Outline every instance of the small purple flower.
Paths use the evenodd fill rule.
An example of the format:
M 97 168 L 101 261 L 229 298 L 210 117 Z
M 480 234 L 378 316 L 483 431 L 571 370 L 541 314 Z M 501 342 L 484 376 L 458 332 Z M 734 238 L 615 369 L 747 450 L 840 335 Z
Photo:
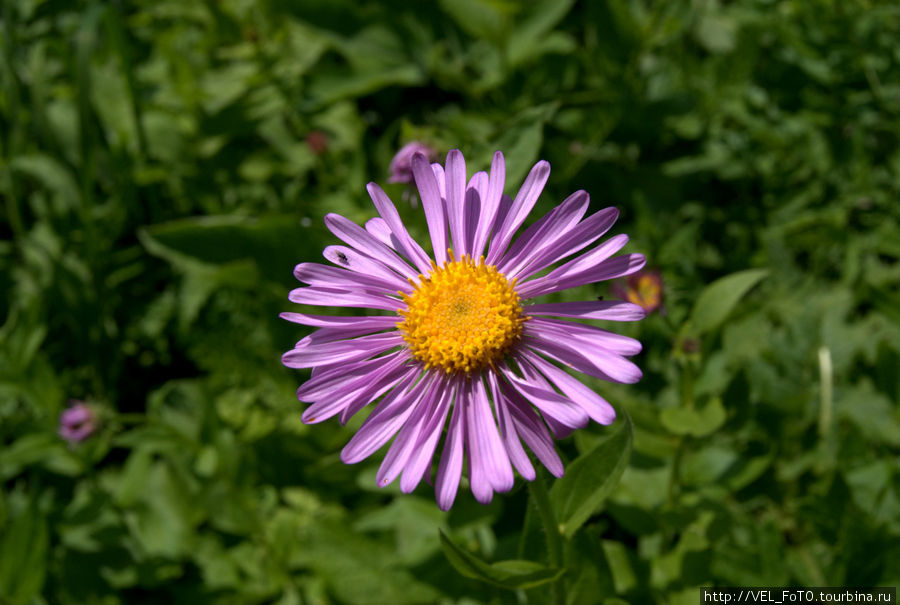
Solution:
M 347 245 L 328 246 L 323 254 L 334 266 L 303 262 L 294 269 L 295 278 L 308 285 L 291 291 L 289 299 L 297 304 L 367 308 L 383 312 L 374 316 L 333 316 L 283 312 L 283 319 L 318 328 L 283 355 L 283 363 L 290 368 L 312 368 L 311 378 L 296 391 L 299 400 L 312 403 L 301 416 L 305 423 L 318 423 L 338 414 L 342 423 L 374 402 L 374 408 L 343 450 L 340 457 L 348 465 L 363 460 L 393 439 L 375 479 L 381 487 L 399 478 L 402 491 L 411 492 L 432 471 L 432 461 L 441 445 L 435 483 L 437 504 L 446 511 L 453 504 L 465 465 L 474 497 L 483 504 L 514 486 L 513 468 L 528 481 L 537 476 L 525 447 L 554 475 L 562 476 L 564 469 L 553 442 L 590 423 L 612 424 L 616 414 L 610 403 L 567 372 L 569 368 L 611 382 L 634 383 L 641 378 L 641 370 L 626 358 L 642 350 L 639 341 L 572 320 L 634 321 L 646 316 L 640 305 L 624 301 L 530 302 L 534 298 L 638 272 L 646 264 L 642 254 L 615 255 L 629 239 L 621 233 L 582 253 L 611 228 L 619 212 L 609 207 L 584 218 L 589 206 L 589 194 L 579 190 L 516 236 L 549 178 L 550 166 L 543 160 L 534 166 L 514 199 L 504 195 L 505 161 L 500 151 L 494 155 L 490 173 L 480 171 L 468 179 L 463 155 L 455 149 L 448 154 L 445 168 L 419 153 L 412 156 L 411 167 L 425 214 L 433 250 L 433 258 L 411 237 L 392 202 L 377 184 L 367 186 L 379 215 L 362 227 L 335 213 L 325 217 L 326 226 Z
M 403 146 L 394 156 L 390 163 L 389 168 L 391 174 L 387 181 L 390 183 L 412 183 L 414 179 L 412 167 L 412 158 L 418 153 L 424 155 L 430 161 L 436 156 L 436 152 L 432 148 L 425 144 L 417 141 L 413 141 Z
M 78 443 L 86 439 L 93 433 L 96 428 L 97 419 L 94 411 L 91 407 L 80 401 L 70 400 L 70 406 L 61 413 L 59 424 L 59 431 L 60 436 L 71 444 Z

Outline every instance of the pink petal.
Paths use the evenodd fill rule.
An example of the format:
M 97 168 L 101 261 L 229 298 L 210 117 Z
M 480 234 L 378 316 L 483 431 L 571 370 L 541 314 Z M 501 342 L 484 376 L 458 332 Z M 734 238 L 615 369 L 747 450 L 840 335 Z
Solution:
M 465 438 L 465 418 L 458 398 L 455 402 L 448 429 L 446 439 L 437 474 L 435 485 L 436 500 L 440 509 L 446 511 L 452 506 L 456 496 L 462 472 L 463 455 Z
M 446 234 L 447 224 L 441 195 L 435 175 L 426 157 L 417 153 L 412 159 L 413 172 L 426 217 L 430 237 L 432 242 L 435 262 L 441 266 L 446 260 L 447 240 Z
M 409 259 L 413 262 L 420 272 L 427 275 L 431 269 L 431 260 L 420 246 L 409 234 L 392 202 L 380 187 L 374 183 L 370 183 L 367 188 L 377 210 L 389 228 L 391 233 L 396 240 L 398 249 Z
M 558 206 L 546 214 L 539 220 L 527 228 L 516 240 L 498 265 L 498 270 L 511 279 L 515 277 L 537 257 L 542 254 L 548 242 L 558 238 L 560 234 L 568 232 L 583 216 L 589 206 L 589 197 L 585 191 L 578 191 L 570 196 Z
M 559 390 L 582 408 L 594 421 L 605 425 L 612 424 L 616 417 L 615 410 L 606 400 L 578 380 L 559 368 L 545 361 L 537 355 L 527 351 L 521 351 L 521 355 L 556 386 Z
M 404 261 L 392 250 L 364 229 L 342 216 L 330 212 L 325 218 L 326 226 L 334 235 L 352 247 L 374 259 L 378 260 L 396 271 L 403 276 L 409 278 L 416 278 L 418 273 Z
M 473 379 L 467 427 L 467 434 L 471 436 L 469 443 L 472 459 L 481 458 L 477 465 L 482 467 L 485 475 L 493 489 L 499 492 L 509 491 L 513 487 L 514 478 L 511 465 L 501 439 L 484 384 L 480 379 Z
M 646 316 L 645 310 L 637 304 L 618 301 L 581 301 L 575 302 L 550 303 L 529 305 L 524 307 L 525 314 L 531 316 L 538 316 L 542 315 L 568 317 L 583 319 L 608 320 L 615 321 L 636 321 L 642 319 Z
M 550 164 L 542 160 L 533 167 L 519 191 L 500 227 L 493 235 L 493 239 L 490 245 L 486 264 L 495 265 L 506 250 L 516 230 L 520 227 L 535 204 L 549 177 L 550 171 Z
M 421 389 L 410 388 L 416 376 L 411 374 L 386 395 L 343 449 L 341 453 L 341 460 L 347 464 L 354 464 L 368 457 L 388 442 L 406 421 L 425 392 Z
M 472 249 L 472 256 L 477 258 L 483 254 L 485 246 L 494 228 L 505 182 L 505 161 L 502 153 L 497 151 L 493 157 L 486 193 L 481 196 L 482 212 L 474 236 L 474 243 Z
M 458 150 L 452 150 L 447 154 L 445 179 L 446 185 L 446 198 L 449 224 L 453 251 L 457 259 L 468 254 L 468 248 L 465 236 L 464 219 L 464 210 L 466 179 L 466 166 L 462 153 Z

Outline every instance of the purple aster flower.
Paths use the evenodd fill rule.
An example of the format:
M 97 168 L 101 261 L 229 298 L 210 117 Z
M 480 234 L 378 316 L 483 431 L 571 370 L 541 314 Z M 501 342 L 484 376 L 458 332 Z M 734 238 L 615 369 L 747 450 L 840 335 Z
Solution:
M 390 183 L 412 183 L 414 179 L 412 165 L 412 158 L 417 154 L 422 154 L 430 160 L 436 156 L 436 152 L 432 148 L 425 144 L 417 141 L 413 141 L 405 145 L 395 154 L 390 163 L 389 168 L 391 174 L 387 181 Z
M 302 416 L 304 423 L 318 423 L 338 414 L 342 423 L 370 404 L 377 403 L 340 455 L 346 464 L 360 462 L 393 439 L 375 479 L 381 487 L 400 477 L 402 491 L 411 492 L 427 474 L 430 481 L 432 461 L 443 438 L 435 480 L 436 500 L 444 511 L 453 504 L 466 460 L 470 489 L 482 504 L 513 487 L 513 468 L 528 481 L 536 476 L 525 447 L 556 477 L 564 472 L 552 438 L 562 438 L 591 421 L 610 425 L 616 416 L 611 404 L 559 366 L 613 382 L 635 383 L 642 373 L 627 357 L 642 350 L 639 341 L 573 320 L 637 321 L 646 314 L 638 304 L 620 301 L 534 303 L 529 300 L 586 284 L 623 277 L 641 269 L 646 261 L 640 254 L 614 256 L 629 239 L 619 234 L 578 255 L 609 230 L 619 213 L 610 207 L 584 218 L 590 202 L 587 192 L 577 191 L 515 238 L 548 179 L 550 167 L 544 160 L 535 164 L 514 200 L 504 195 L 505 165 L 502 153 L 495 153 L 490 173 L 478 172 L 468 180 L 463 155 L 454 149 L 447 156 L 446 169 L 416 153 L 411 166 L 422 201 L 435 260 L 410 236 L 392 202 L 376 183 L 367 187 L 379 215 L 362 227 L 335 213 L 324 218 L 329 230 L 346 244 L 326 247 L 323 256 L 336 266 L 302 262 L 293 272 L 306 286 L 291 291 L 289 298 L 294 303 L 374 309 L 388 314 L 352 317 L 283 313 L 283 319 L 318 328 L 283 356 L 283 363 L 290 368 L 312 368 L 311 378 L 298 389 L 298 400 L 311 403 Z
M 71 400 L 70 406 L 61 413 L 59 421 L 59 427 L 58 431 L 60 436 L 71 444 L 78 443 L 88 438 L 94 431 L 96 427 L 96 417 L 92 408 L 83 402 Z

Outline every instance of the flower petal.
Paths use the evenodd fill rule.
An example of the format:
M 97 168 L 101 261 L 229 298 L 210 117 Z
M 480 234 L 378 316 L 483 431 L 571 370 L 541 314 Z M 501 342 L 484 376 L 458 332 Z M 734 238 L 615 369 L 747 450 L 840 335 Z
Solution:
M 361 253 L 350 247 L 337 245 L 333 245 L 325 248 L 322 255 L 334 264 L 358 273 L 379 277 L 386 281 L 390 282 L 392 286 L 391 291 L 406 290 L 409 286 L 408 278 L 399 275 L 384 264 Z
M 397 384 L 393 390 L 388 393 L 364 422 L 360 428 L 343 449 L 341 453 L 341 460 L 347 464 L 355 464 L 368 457 L 387 443 L 407 420 L 421 397 L 423 393 L 411 388 L 416 374 L 411 374 Z
M 394 205 L 382 189 L 374 183 L 369 183 L 368 191 L 379 213 L 389 228 L 392 235 L 396 240 L 396 248 L 412 261 L 421 273 L 428 274 L 431 269 L 431 261 L 419 244 L 410 236 L 399 215 Z
M 612 424 L 616 417 L 615 410 L 605 399 L 575 378 L 571 376 L 563 370 L 545 361 L 537 355 L 527 351 L 521 351 L 521 355 L 557 387 L 565 395 L 581 407 L 594 421 L 604 425 Z
M 305 344 L 285 353 L 282 358 L 284 365 L 293 368 L 306 368 L 327 363 L 347 362 L 367 358 L 404 344 L 402 334 L 395 332 L 363 336 L 350 340 L 319 344 Z
M 573 338 L 583 341 L 584 347 L 600 347 L 608 351 L 625 356 L 630 356 L 639 353 L 642 349 L 641 343 L 637 340 L 629 337 L 604 330 L 596 327 L 563 320 L 536 317 L 528 321 L 529 329 L 535 332 L 539 331 L 549 337 L 558 337 L 564 339 Z
M 457 396 L 454 405 L 436 478 L 435 487 L 436 499 L 440 509 L 446 511 L 452 506 L 456 496 L 462 472 L 463 456 L 465 437 L 465 418 Z
M 294 275 L 298 281 L 314 286 L 348 289 L 356 285 L 371 291 L 394 294 L 398 289 L 392 281 L 368 274 L 358 273 L 317 263 L 302 263 L 295 266 Z M 408 282 L 399 290 L 409 293 L 414 289 Z
M 583 346 L 583 341 L 571 342 L 552 337 L 547 337 L 539 333 L 532 333 L 528 338 L 528 345 L 531 349 L 541 353 L 578 371 L 612 382 L 629 383 L 636 383 L 642 376 L 640 369 L 633 363 L 620 356 L 600 348 L 589 349 Z
M 319 423 L 339 413 L 344 413 L 352 406 L 358 410 L 372 402 L 386 392 L 402 382 L 404 378 L 412 372 L 401 368 L 391 368 L 387 371 L 381 371 L 354 390 L 336 396 L 328 397 L 324 400 L 317 401 L 305 409 L 300 419 L 306 424 L 314 424 Z
M 466 182 L 466 167 L 464 158 L 459 150 L 452 150 L 447 154 L 445 175 L 447 211 L 453 251 L 457 259 L 468 254 L 468 247 L 465 235 L 465 219 L 464 210 Z
M 547 241 L 558 238 L 561 233 L 567 232 L 580 221 L 589 206 L 589 195 L 583 191 L 578 191 L 570 196 L 558 206 L 546 214 L 539 220 L 527 228 L 516 240 L 497 266 L 499 270 L 510 279 L 517 277 L 522 270 L 527 268 L 534 258 L 542 254 L 546 246 Z
M 303 313 L 289 312 L 284 312 L 279 314 L 282 319 L 307 326 L 320 327 L 330 327 L 363 326 L 381 329 L 387 329 L 396 326 L 399 320 L 396 316 L 330 316 L 312 315 Z
M 489 181 L 487 173 L 480 171 L 473 176 L 467 186 L 464 211 L 464 235 L 466 242 L 467 254 L 477 260 L 476 254 L 480 255 L 481 251 L 475 252 L 475 237 L 480 225 L 486 220 L 485 216 L 484 201 L 487 194 Z
M 494 154 L 486 192 L 481 197 L 481 217 L 476 228 L 472 250 L 472 258 L 478 258 L 484 253 L 484 249 L 495 225 L 505 183 L 505 162 L 503 154 L 498 151 Z
M 524 283 L 517 287 L 519 296 L 526 299 L 583 285 L 622 277 L 639 271 L 647 262 L 642 254 L 629 254 L 608 259 L 593 267 L 589 267 L 579 272 L 554 274 L 557 270 L 546 275 Z M 558 268 L 563 269 L 565 265 Z
M 518 434 L 527 447 L 533 452 L 541 463 L 556 477 L 561 477 L 564 472 L 562 463 L 555 449 L 553 439 L 545 426 L 529 404 L 513 389 L 506 385 L 501 384 L 501 388 L 509 404 L 508 409 L 515 425 Z
M 419 274 L 391 249 L 364 229 L 341 215 L 331 213 L 325 216 L 326 227 L 337 237 L 355 249 L 371 257 L 380 261 L 405 277 L 414 278 Z
M 446 385 L 439 390 L 438 397 L 427 420 L 419 430 L 419 436 L 412 453 L 404 468 L 400 484 L 402 492 L 409 493 L 416 488 L 425 474 L 431 467 L 433 456 L 447 418 L 449 407 L 454 395 L 454 390 L 450 385 Z
M 607 232 L 615 222 L 620 214 L 615 207 L 608 207 L 592 215 L 568 231 L 561 231 L 555 234 L 556 236 L 545 243 L 539 254 L 529 261 L 528 266 L 522 269 L 518 276 L 520 281 L 546 268 L 560 260 L 575 253 L 594 242 Z
M 416 154 L 412 159 L 413 172 L 426 217 L 430 238 L 432 242 L 435 262 L 441 266 L 446 260 L 447 240 L 446 232 L 447 224 L 442 199 L 437 180 L 428 160 L 424 155 Z
M 379 487 L 383 487 L 394 481 L 400 474 L 413 452 L 419 436 L 421 428 L 428 418 L 440 394 L 440 389 L 434 389 L 435 375 L 428 375 L 422 382 L 422 396 L 414 406 L 412 414 L 400 430 L 390 447 L 376 475 L 376 483 Z
M 545 417 L 549 417 L 566 426 L 574 428 L 582 428 L 588 423 L 589 419 L 586 413 L 578 406 L 568 399 L 551 390 L 535 386 L 532 381 L 526 380 L 517 376 L 510 370 L 506 369 L 502 373 L 507 382 L 524 398 L 541 411 Z
M 646 316 L 645 310 L 637 304 L 619 301 L 579 301 L 575 302 L 550 303 L 529 305 L 524 307 L 525 314 L 531 316 L 538 316 L 542 315 L 568 317 L 583 319 L 622 321 L 636 321 L 642 319 Z
M 470 465 L 470 477 L 476 476 L 472 480 L 472 489 L 479 501 L 490 501 L 492 491 L 505 492 L 512 488 L 514 479 L 511 466 L 500 437 L 483 382 L 479 379 L 470 380 L 467 405 L 467 441 Z M 484 480 L 487 484 L 487 489 L 480 490 L 482 498 L 477 494 L 476 480 Z
M 519 191 L 500 227 L 496 229 L 491 242 L 486 263 L 494 266 L 506 250 L 515 232 L 521 225 L 535 204 L 549 177 L 550 171 L 550 164 L 542 160 L 533 167 Z
M 497 412 L 501 437 L 511 463 L 522 477 L 529 481 L 535 478 L 535 470 L 517 435 L 516 427 L 509 409 L 510 404 L 500 388 L 496 374 L 492 372 L 486 372 L 494 405 Z
M 341 289 L 312 286 L 293 289 L 289 294 L 289 300 L 294 303 L 333 307 L 337 306 L 371 308 L 392 311 L 397 311 L 406 305 L 403 301 L 378 293 L 373 293 L 369 290 L 360 289 L 356 292 L 349 292 Z
M 361 377 L 369 376 L 380 367 L 397 359 L 405 360 L 409 359 L 408 351 L 402 350 L 380 357 L 347 363 L 339 363 L 328 366 L 316 366 L 314 375 L 297 389 L 297 399 L 304 402 L 313 402 L 342 389 L 343 385 L 348 384 Z

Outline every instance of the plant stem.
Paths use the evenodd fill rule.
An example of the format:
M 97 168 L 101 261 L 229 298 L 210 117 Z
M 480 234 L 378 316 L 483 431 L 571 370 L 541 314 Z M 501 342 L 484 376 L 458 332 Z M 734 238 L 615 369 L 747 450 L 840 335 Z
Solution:
M 549 497 L 549 493 L 545 482 L 540 472 L 537 472 L 534 480 L 529 483 L 529 490 L 540 517 L 545 530 L 550 566 L 558 569 L 562 564 L 563 546 L 562 538 Z M 551 604 L 560 605 L 565 601 L 564 587 L 562 577 L 552 583 L 551 590 Z

